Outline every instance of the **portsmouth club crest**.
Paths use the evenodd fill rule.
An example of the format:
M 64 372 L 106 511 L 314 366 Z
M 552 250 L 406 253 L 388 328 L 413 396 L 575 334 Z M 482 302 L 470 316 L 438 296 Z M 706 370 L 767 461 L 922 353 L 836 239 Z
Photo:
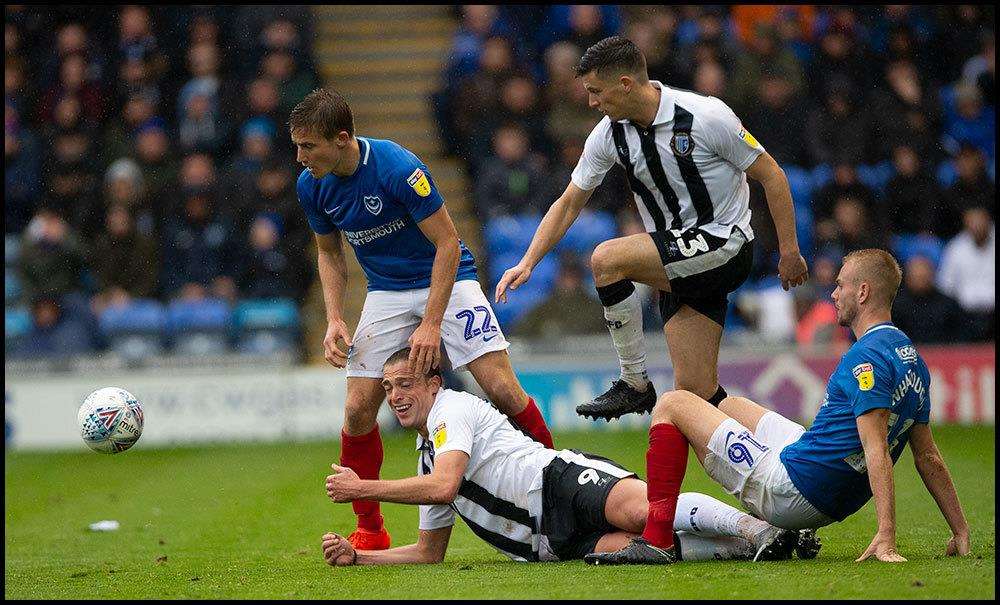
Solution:
M 363 201 L 366 209 L 373 215 L 377 215 L 382 211 L 383 205 L 380 197 L 376 196 L 365 196 Z
M 673 152 L 676 156 L 683 157 L 687 157 L 691 155 L 694 145 L 690 132 L 675 132 L 670 143 Z

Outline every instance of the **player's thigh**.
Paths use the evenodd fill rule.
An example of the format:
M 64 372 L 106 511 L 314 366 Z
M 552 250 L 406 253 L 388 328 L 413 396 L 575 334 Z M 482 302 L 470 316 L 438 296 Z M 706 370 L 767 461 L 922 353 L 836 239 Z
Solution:
M 716 431 L 729 417 L 702 398 L 688 391 L 676 390 L 665 393 L 659 397 L 652 413 L 651 424 L 666 423 L 674 425 L 684 436 L 694 451 L 699 461 L 703 463 L 709 450 L 709 442 Z
M 466 367 L 483 390 L 490 401 L 506 414 L 511 415 L 521 412 L 527 403 L 527 395 L 521 386 L 511 365 L 507 351 L 489 351 L 467 363 Z
M 381 378 L 347 377 L 347 390 L 344 417 L 344 430 L 351 435 L 367 434 L 373 429 L 377 421 L 378 412 L 385 395 L 385 391 L 381 384 Z
M 647 484 L 638 478 L 625 478 L 618 481 L 609 493 L 605 506 L 605 515 L 608 522 L 613 526 L 627 532 L 640 533 L 644 530 L 648 513 Z
M 462 280 L 455 283 L 441 324 L 441 337 L 444 348 L 454 369 L 459 370 L 466 368 L 470 362 L 490 352 L 505 351 L 510 345 L 506 339 L 489 302 L 483 293 L 478 282 L 474 280 Z
M 347 377 L 373 378 L 382 379 L 382 367 L 386 359 L 395 352 L 410 345 L 407 341 L 420 322 L 420 318 L 412 310 L 415 291 L 374 291 L 368 293 L 348 356 Z
M 772 411 L 744 397 L 729 396 L 720 403 L 719 409 L 742 425 L 750 429 L 756 434 L 758 430 L 758 426 L 762 418 Z
M 674 371 L 674 385 L 676 389 L 688 390 L 704 398 L 708 398 L 713 395 L 718 384 L 718 358 L 723 328 L 720 324 L 684 304 L 664 325 L 664 331 Z
M 661 259 L 659 251 L 648 233 L 640 233 L 605 241 L 596 247 L 591 258 L 591 264 L 594 275 L 599 284 L 606 284 L 625 279 L 646 284 L 661 290 L 669 290 L 670 286 Z
M 605 534 L 598 540 L 593 549 L 593 553 L 612 552 L 616 552 L 628 546 L 633 538 L 637 537 L 640 532 L 633 533 L 629 532 L 620 531 Z

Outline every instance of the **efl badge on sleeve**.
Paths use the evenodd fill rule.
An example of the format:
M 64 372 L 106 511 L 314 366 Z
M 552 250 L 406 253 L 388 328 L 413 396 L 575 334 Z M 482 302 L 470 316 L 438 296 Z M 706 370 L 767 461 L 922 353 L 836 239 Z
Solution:
M 446 424 L 442 422 L 435 427 L 432 436 L 435 449 L 441 448 L 447 440 Z
M 860 390 L 865 391 L 869 391 L 874 387 L 875 379 L 873 366 L 869 363 L 863 363 L 854 367 L 852 372 L 858 383 Z
M 759 149 L 761 147 L 758 141 L 745 129 L 741 129 L 739 135 L 739 136 L 748 146 Z
M 693 150 L 694 144 L 693 140 L 689 132 L 675 132 L 670 143 L 673 152 L 676 156 L 683 157 L 690 156 Z
M 426 197 L 430 195 L 431 191 L 431 186 L 426 174 L 418 167 L 407 179 L 408 184 L 420 197 Z

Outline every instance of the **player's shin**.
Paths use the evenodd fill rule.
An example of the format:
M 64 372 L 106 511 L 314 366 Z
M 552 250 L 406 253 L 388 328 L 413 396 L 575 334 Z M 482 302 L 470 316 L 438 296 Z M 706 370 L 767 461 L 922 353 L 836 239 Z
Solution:
M 647 453 L 647 496 L 649 503 L 649 511 L 643 536 L 652 545 L 662 548 L 670 548 L 673 544 L 674 520 L 681 485 L 686 469 L 688 453 L 688 441 L 674 425 L 666 423 L 653 424 L 649 432 L 649 449 Z
M 680 560 L 687 561 L 726 560 L 750 560 L 755 555 L 755 550 L 752 544 L 743 538 L 733 537 L 715 537 L 701 536 L 687 532 L 676 532 L 676 546 Z
M 340 465 L 351 468 L 362 479 L 378 479 L 383 457 L 382 442 L 377 424 L 372 431 L 364 435 L 353 436 L 342 431 L 342 447 L 340 461 Z M 383 519 L 380 513 L 380 504 L 376 501 L 356 501 L 351 504 L 358 519 L 358 527 L 364 530 L 376 532 L 381 530 L 383 526 Z
M 552 436 L 538 407 L 534 399 L 529 396 L 527 406 L 512 418 L 515 423 L 535 440 L 542 444 L 547 448 L 552 449 L 554 448 Z
M 611 284 L 597 287 L 598 295 L 603 305 L 606 322 L 621 365 L 621 379 L 639 391 L 645 391 L 649 383 L 646 365 L 646 353 L 643 332 L 641 304 L 633 283 L 628 280 L 622 280 Z
M 750 541 L 761 532 L 770 528 L 769 524 L 708 495 L 692 492 L 686 492 L 679 495 L 674 524 L 675 530 L 711 537 L 740 537 Z

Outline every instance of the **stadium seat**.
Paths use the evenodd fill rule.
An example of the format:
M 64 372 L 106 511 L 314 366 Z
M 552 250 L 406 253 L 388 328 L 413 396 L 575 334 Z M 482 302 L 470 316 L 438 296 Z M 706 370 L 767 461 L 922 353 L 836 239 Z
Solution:
M 894 166 L 891 162 L 886 161 L 878 164 L 866 165 L 858 165 L 857 170 L 858 180 L 862 183 L 870 188 L 880 195 L 884 194 L 888 183 L 896 173 Z
M 30 312 L 26 307 L 13 307 L 9 308 L 5 308 L 5 355 L 17 356 L 32 329 L 32 320 Z
M 298 308 L 292 300 L 283 298 L 270 300 L 260 299 L 242 301 L 234 309 L 232 322 L 237 344 L 237 350 L 242 353 L 257 354 L 270 354 L 280 352 L 296 352 L 300 321 Z
M 229 329 L 231 313 L 228 304 L 224 301 L 216 298 L 196 301 L 174 301 L 168 306 L 166 319 L 167 329 L 175 353 L 185 355 L 209 355 L 226 353 L 229 348 Z
M 105 308 L 98 318 L 99 331 L 110 349 L 128 359 L 140 359 L 162 353 L 163 348 L 162 335 L 167 319 L 162 305 L 155 300 L 138 299 L 127 304 Z
M 487 252 L 491 257 L 511 252 L 523 254 L 526 250 L 540 222 L 540 217 L 536 215 L 510 215 L 492 218 L 484 226 L 484 236 Z
M 922 234 L 914 235 L 901 235 L 893 237 L 891 243 L 892 250 L 901 264 L 904 265 L 915 256 L 923 256 L 932 262 L 936 268 L 939 265 L 943 251 L 943 244 L 938 237 Z
M 606 212 L 594 212 L 584 210 L 567 232 L 563 238 L 555 248 L 555 252 L 571 251 L 588 258 L 596 246 L 602 242 L 616 237 L 618 233 L 617 223 L 612 215 Z
M 5 307 L 18 304 L 20 301 L 23 290 L 20 277 L 16 272 L 9 270 L 5 272 Z

